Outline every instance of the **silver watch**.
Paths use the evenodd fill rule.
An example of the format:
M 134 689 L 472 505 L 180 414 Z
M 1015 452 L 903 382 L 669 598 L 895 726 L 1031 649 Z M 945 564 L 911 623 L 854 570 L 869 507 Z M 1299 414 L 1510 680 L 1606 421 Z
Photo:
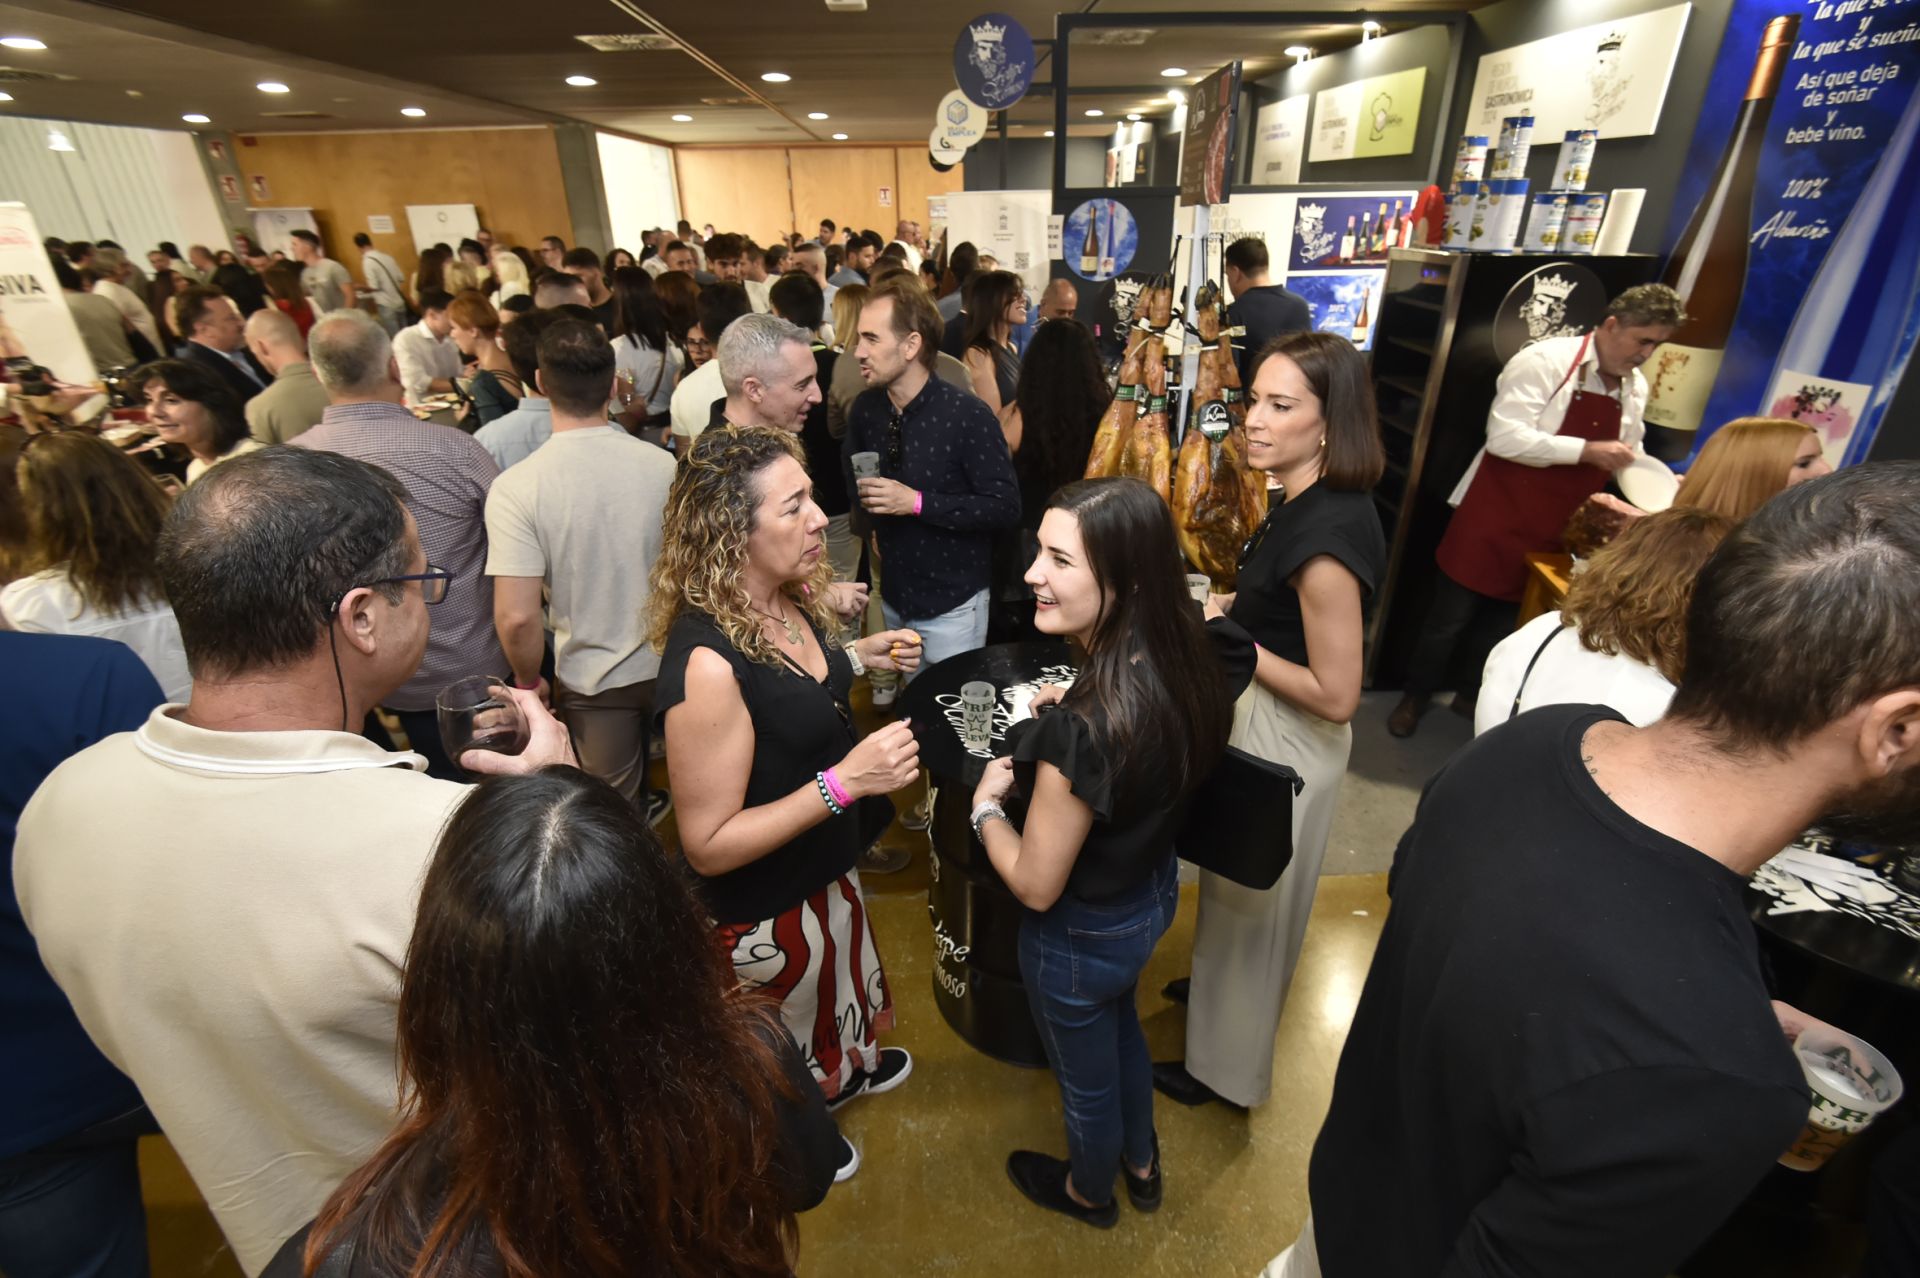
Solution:
M 853 643 L 846 645 L 845 650 L 851 666 L 853 675 L 858 678 L 866 673 L 866 666 L 857 650 L 857 639 Z
M 989 800 L 978 804 L 972 811 L 970 819 L 976 838 L 984 844 L 983 830 L 986 823 L 991 820 L 997 819 L 1010 822 L 1004 808 L 997 802 Z

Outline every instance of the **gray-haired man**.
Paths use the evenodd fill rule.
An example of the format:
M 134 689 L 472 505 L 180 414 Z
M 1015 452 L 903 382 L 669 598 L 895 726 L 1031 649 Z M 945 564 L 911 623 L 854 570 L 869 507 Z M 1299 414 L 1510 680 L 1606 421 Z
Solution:
M 809 332 L 772 314 L 749 314 L 728 325 L 720 341 L 717 356 L 725 399 L 715 404 L 713 425 L 761 425 L 799 434 L 811 409 L 823 399 Z

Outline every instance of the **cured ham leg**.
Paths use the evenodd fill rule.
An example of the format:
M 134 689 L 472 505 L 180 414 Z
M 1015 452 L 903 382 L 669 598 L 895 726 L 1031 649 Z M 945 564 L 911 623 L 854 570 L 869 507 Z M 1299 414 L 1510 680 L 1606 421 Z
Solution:
M 1139 395 L 1148 338 L 1143 331 L 1133 339 L 1123 360 L 1116 394 L 1100 421 L 1084 474 L 1088 479 L 1122 474 L 1122 455 L 1132 435 L 1139 408 Z

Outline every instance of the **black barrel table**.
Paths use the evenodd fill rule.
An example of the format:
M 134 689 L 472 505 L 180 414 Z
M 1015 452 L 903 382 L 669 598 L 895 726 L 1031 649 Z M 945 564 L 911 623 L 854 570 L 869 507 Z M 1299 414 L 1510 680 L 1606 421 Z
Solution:
M 1018 932 L 1024 909 L 993 868 L 969 825 L 973 793 L 989 760 L 1007 752 L 1005 735 L 1014 715 L 1040 684 L 1070 682 L 1075 672 L 1067 645 L 1060 640 L 991 646 L 937 663 L 918 675 L 900 697 L 899 712 L 912 721 L 921 752 L 921 763 L 936 791 L 930 835 L 932 850 L 929 908 L 935 945 L 934 988 L 936 1003 L 947 1022 L 968 1044 L 1000 1061 L 1027 1067 L 1046 1066 L 1044 1047 L 1032 1018 L 1018 963 Z M 992 746 L 985 751 L 969 751 L 963 742 L 960 689 L 974 680 L 992 683 L 997 693 Z

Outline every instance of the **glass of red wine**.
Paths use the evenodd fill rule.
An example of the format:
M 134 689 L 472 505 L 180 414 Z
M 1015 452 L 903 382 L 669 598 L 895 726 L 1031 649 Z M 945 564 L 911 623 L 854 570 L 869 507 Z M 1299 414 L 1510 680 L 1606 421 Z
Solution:
M 436 699 L 437 720 L 443 745 L 456 766 L 465 751 L 484 750 L 510 755 L 520 754 L 529 744 L 530 730 L 524 715 L 502 679 L 483 675 L 465 677 L 442 689 Z

